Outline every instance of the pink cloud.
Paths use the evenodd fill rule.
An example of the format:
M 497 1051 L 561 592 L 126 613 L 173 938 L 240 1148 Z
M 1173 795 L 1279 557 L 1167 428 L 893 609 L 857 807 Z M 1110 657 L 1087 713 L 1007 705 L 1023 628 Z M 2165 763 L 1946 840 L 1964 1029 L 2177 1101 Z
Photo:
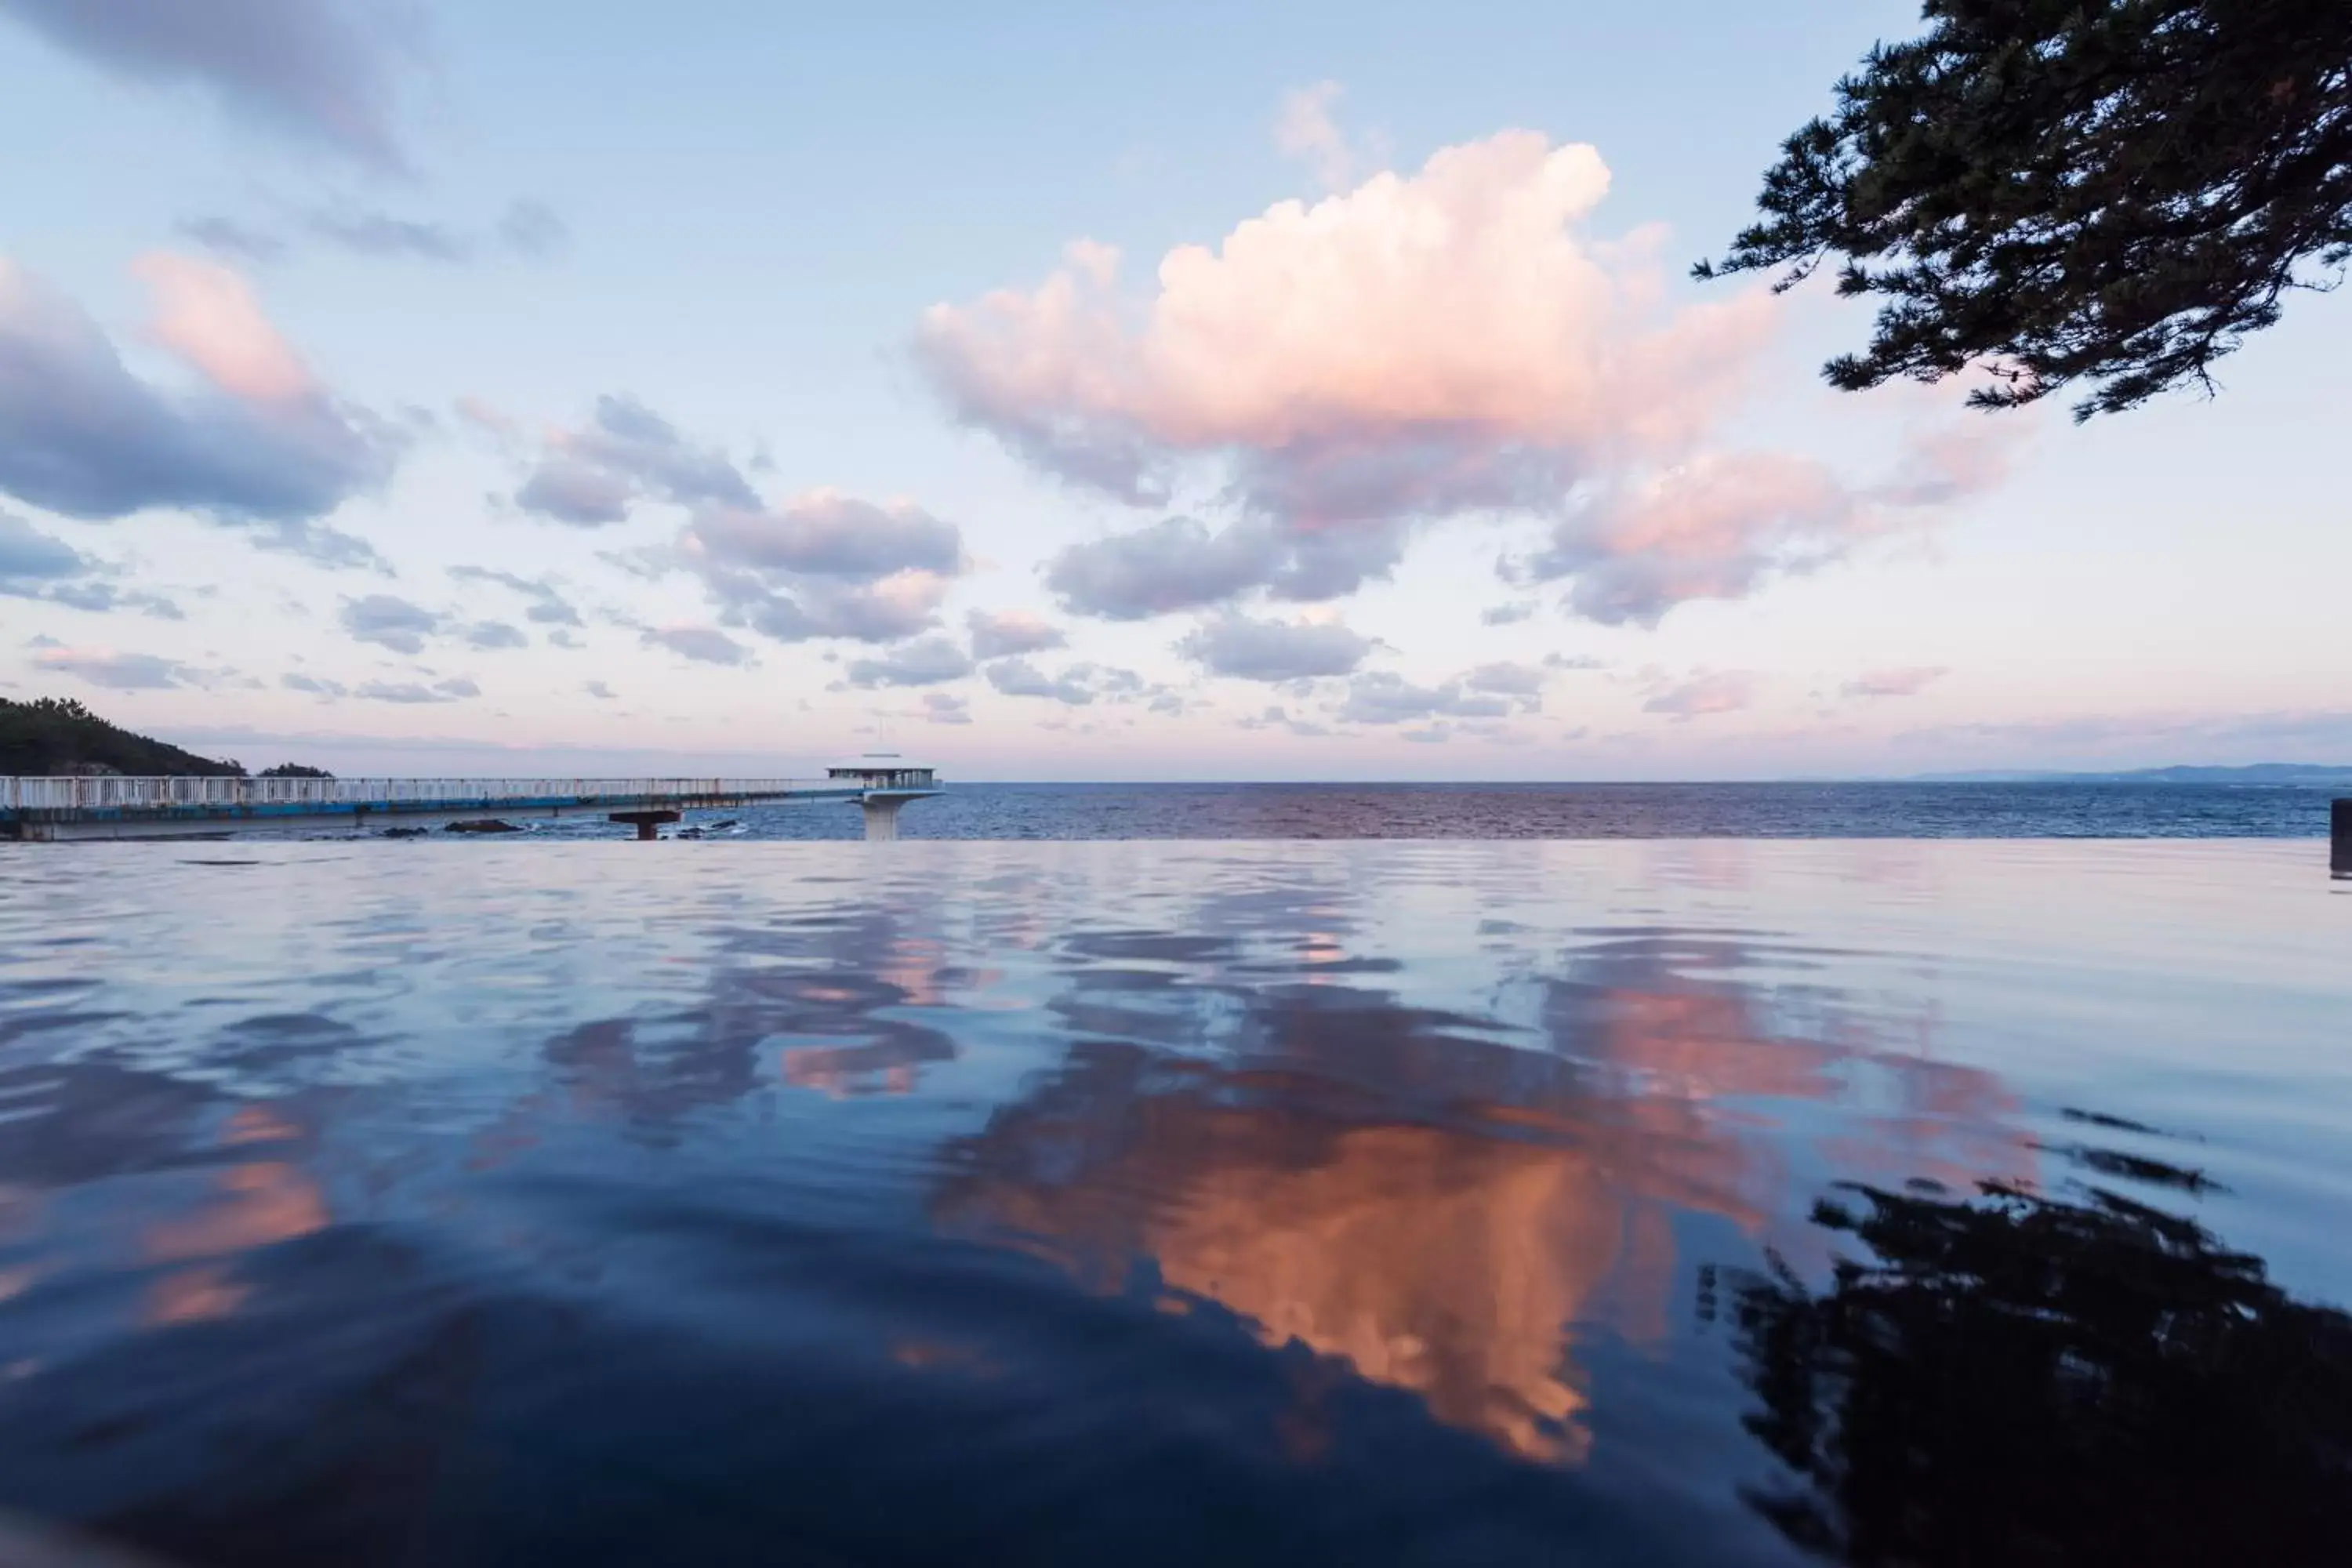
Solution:
M 965 418 L 1073 463 L 1074 478 L 1095 479 L 1089 466 L 1153 468 L 1183 454 L 1240 449 L 1272 455 L 1302 443 L 1325 450 L 1413 433 L 1450 432 L 1465 439 L 1472 460 L 1496 461 L 1499 442 L 1533 443 L 1566 458 L 1589 457 L 1603 445 L 1677 446 L 1709 423 L 1771 323 L 1769 297 L 1753 292 L 1659 318 L 1647 257 L 1584 240 L 1573 229 L 1607 194 L 1609 171 L 1590 145 L 1551 146 L 1535 132 L 1514 132 L 1436 153 L 1417 175 L 1385 173 L 1313 205 L 1287 200 L 1236 227 L 1218 247 L 1180 246 L 1160 261 L 1157 293 L 1132 322 L 1102 272 L 1066 268 L 1033 292 L 999 291 L 971 306 L 936 305 L 925 315 L 917 342 L 923 362 Z
M 1117 253 L 1088 242 L 1034 290 L 1008 289 L 926 311 L 914 343 L 919 362 L 961 420 L 992 433 L 1038 468 L 1139 505 L 1160 505 L 1201 481 L 1243 515 L 1216 533 L 1184 517 L 1086 543 L 1049 564 L 1048 581 L 1074 612 L 1129 617 L 1265 594 L 1301 602 L 1339 597 L 1391 571 L 1418 530 L 1454 517 L 1514 513 L 1556 520 L 1555 537 L 1524 571 L 1539 580 L 1577 577 L 1569 606 L 1597 620 L 1648 622 L 1686 599 L 1744 596 L 1778 572 L 1806 569 L 1999 479 L 2005 455 L 1997 438 L 1930 429 L 1909 442 L 1892 479 L 1863 489 L 1805 457 L 1715 449 L 1779 315 L 1762 290 L 1678 306 L 1670 302 L 1654 230 L 1608 242 L 1586 232 L 1611 179 L 1597 151 L 1518 130 L 1439 151 L 1415 174 L 1381 173 L 1325 200 L 1280 202 L 1210 246 L 1182 245 L 1162 256 L 1146 291 L 1121 290 Z M 1225 566 L 1162 605 L 1091 591 L 1100 578 L 1164 552 L 1181 529 Z M 1328 118 L 1332 89 L 1293 95 L 1279 133 L 1291 151 L 1325 159 L 1345 149 Z
M 1700 672 L 1676 682 L 1658 671 L 1652 671 L 1648 679 L 1649 693 L 1643 710 L 1683 721 L 1738 711 L 1753 705 L 1758 682 L 1751 673 L 1741 671 Z
M 268 321 L 242 276 L 215 262 L 159 251 L 138 258 L 131 270 L 150 289 L 155 310 L 148 329 L 151 339 L 188 363 L 226 393 L 251 403 L 268 405 L 299 404 L 319 395 L 319 384 L 299 355 Z
M 1865 672 L 1843 687 L 1843 694 L 1851 697 L 1875 698 L 1906 697 L 1915 695 L 1950 672 L 1944 667 L 1914 667 Z

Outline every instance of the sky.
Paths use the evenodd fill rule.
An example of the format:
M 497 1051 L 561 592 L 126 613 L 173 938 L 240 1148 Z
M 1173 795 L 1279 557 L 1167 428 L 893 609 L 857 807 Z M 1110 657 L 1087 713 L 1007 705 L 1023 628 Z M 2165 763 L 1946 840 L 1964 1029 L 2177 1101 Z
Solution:
M 1833 393 L 1817 367 L 1867 336 L 1865 305 L 1687 274 L 1748 221 L 1762 170 L 1873 43 L 1918 30 L 1912 5 L 1844 0 L 1768 9 L 1706 0 L 1129 5 L 263 0 L 0 0 L 0 695 L 76 697 L 124 726 L 255 766 L 291 759 L 353 773 L 787 773 L 890 750 L 965 779 L 1682 779 L 2352 759 L 2352 531 L 2342 527 L 2340 413 L 2352 299 L 2310 293 L 2221 370 L 2221 387 L 2075 426 L 2060 406 L 1979 414 L 1954 385 Z

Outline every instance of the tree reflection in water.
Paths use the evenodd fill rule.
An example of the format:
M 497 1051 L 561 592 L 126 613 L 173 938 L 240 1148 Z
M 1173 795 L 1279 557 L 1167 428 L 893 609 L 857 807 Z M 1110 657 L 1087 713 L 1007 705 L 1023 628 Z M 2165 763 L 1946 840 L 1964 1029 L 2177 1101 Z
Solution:
M 1841 1261 L 1826 1291 L 1812 1294 L 1788 1270 L 1727 1278 L 1717 1299 L 1734 1324 L 1748 1384 L 1761 1402 L 1747 1424 L 1802 1479 L 1752 1501 L 1793 1541 L 1858 1564 L 2339 1564 L 2352 1544 L 2352 1318 L 2290 1298 L 2268 1280 L 2261 1259 L 2229 1250 L 2200 1226 L 2097 1188 L 2075 1203 L 1990 1184 L 1973 1199 L 1856 1186 L 1816 1209 L 1816 1223 L 1866 1243 L 1871 1259 Z

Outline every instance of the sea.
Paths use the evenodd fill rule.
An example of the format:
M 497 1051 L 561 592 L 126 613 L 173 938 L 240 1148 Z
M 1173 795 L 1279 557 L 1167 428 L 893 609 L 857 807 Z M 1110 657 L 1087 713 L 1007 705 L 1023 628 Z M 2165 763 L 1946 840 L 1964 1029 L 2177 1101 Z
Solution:
M 1172 839 L 1739 837 L 2273 837 L 2326 835 L 2330 796 L 2347 792 L 2309 785 L 2061 783 L 1413 784 L 953 784 L 940 797 L 910 803 L 899 820 L 902 837 L 953 839 Z M 860 813 L 846 805 L 789 804 L 743 811 L 693 813 L 680 829 L 752 839 L 857 838 L 864 833 Z M 630 837 L 635 830 L 591 818 L 517 825 L 562 837 Z
M 2352 883 L 2327 874 L 2324 793 L 2165 786 L 967 788 L 908 806 L 898 844 L 773 842 L 857 831 L 855 811 L 811 805 L 688 821 L 698 839 L 606 842 L 603 825 L 476 837 L 0 845 L 0 1531 L 58 1528 L 169 1564 L 1806 1564 L 2342 1563 L 2352 1498 Z

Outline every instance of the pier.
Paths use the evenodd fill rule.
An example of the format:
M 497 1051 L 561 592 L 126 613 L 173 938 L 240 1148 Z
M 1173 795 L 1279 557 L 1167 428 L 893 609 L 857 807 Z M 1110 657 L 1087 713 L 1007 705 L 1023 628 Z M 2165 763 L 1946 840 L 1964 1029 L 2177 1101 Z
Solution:
M 74 776 L 0 778 L 0 838 L 39 840 L 215 837 L 254 828 L 328 827 L 359 833 L 473 822 L 520 822 L 591 816 L 634 826 L 640 840 L 656 838 L 659 825 L 677 822 L 688 810 L 731 810 L 788 803 L 846 803 L 861 808 L 867 839 L 896 839 L 898 812 L 907 802 L 942 793 L 934 770 L 886 758 L 829 768 L 823 779 L 658 778 L 319 778 Z

